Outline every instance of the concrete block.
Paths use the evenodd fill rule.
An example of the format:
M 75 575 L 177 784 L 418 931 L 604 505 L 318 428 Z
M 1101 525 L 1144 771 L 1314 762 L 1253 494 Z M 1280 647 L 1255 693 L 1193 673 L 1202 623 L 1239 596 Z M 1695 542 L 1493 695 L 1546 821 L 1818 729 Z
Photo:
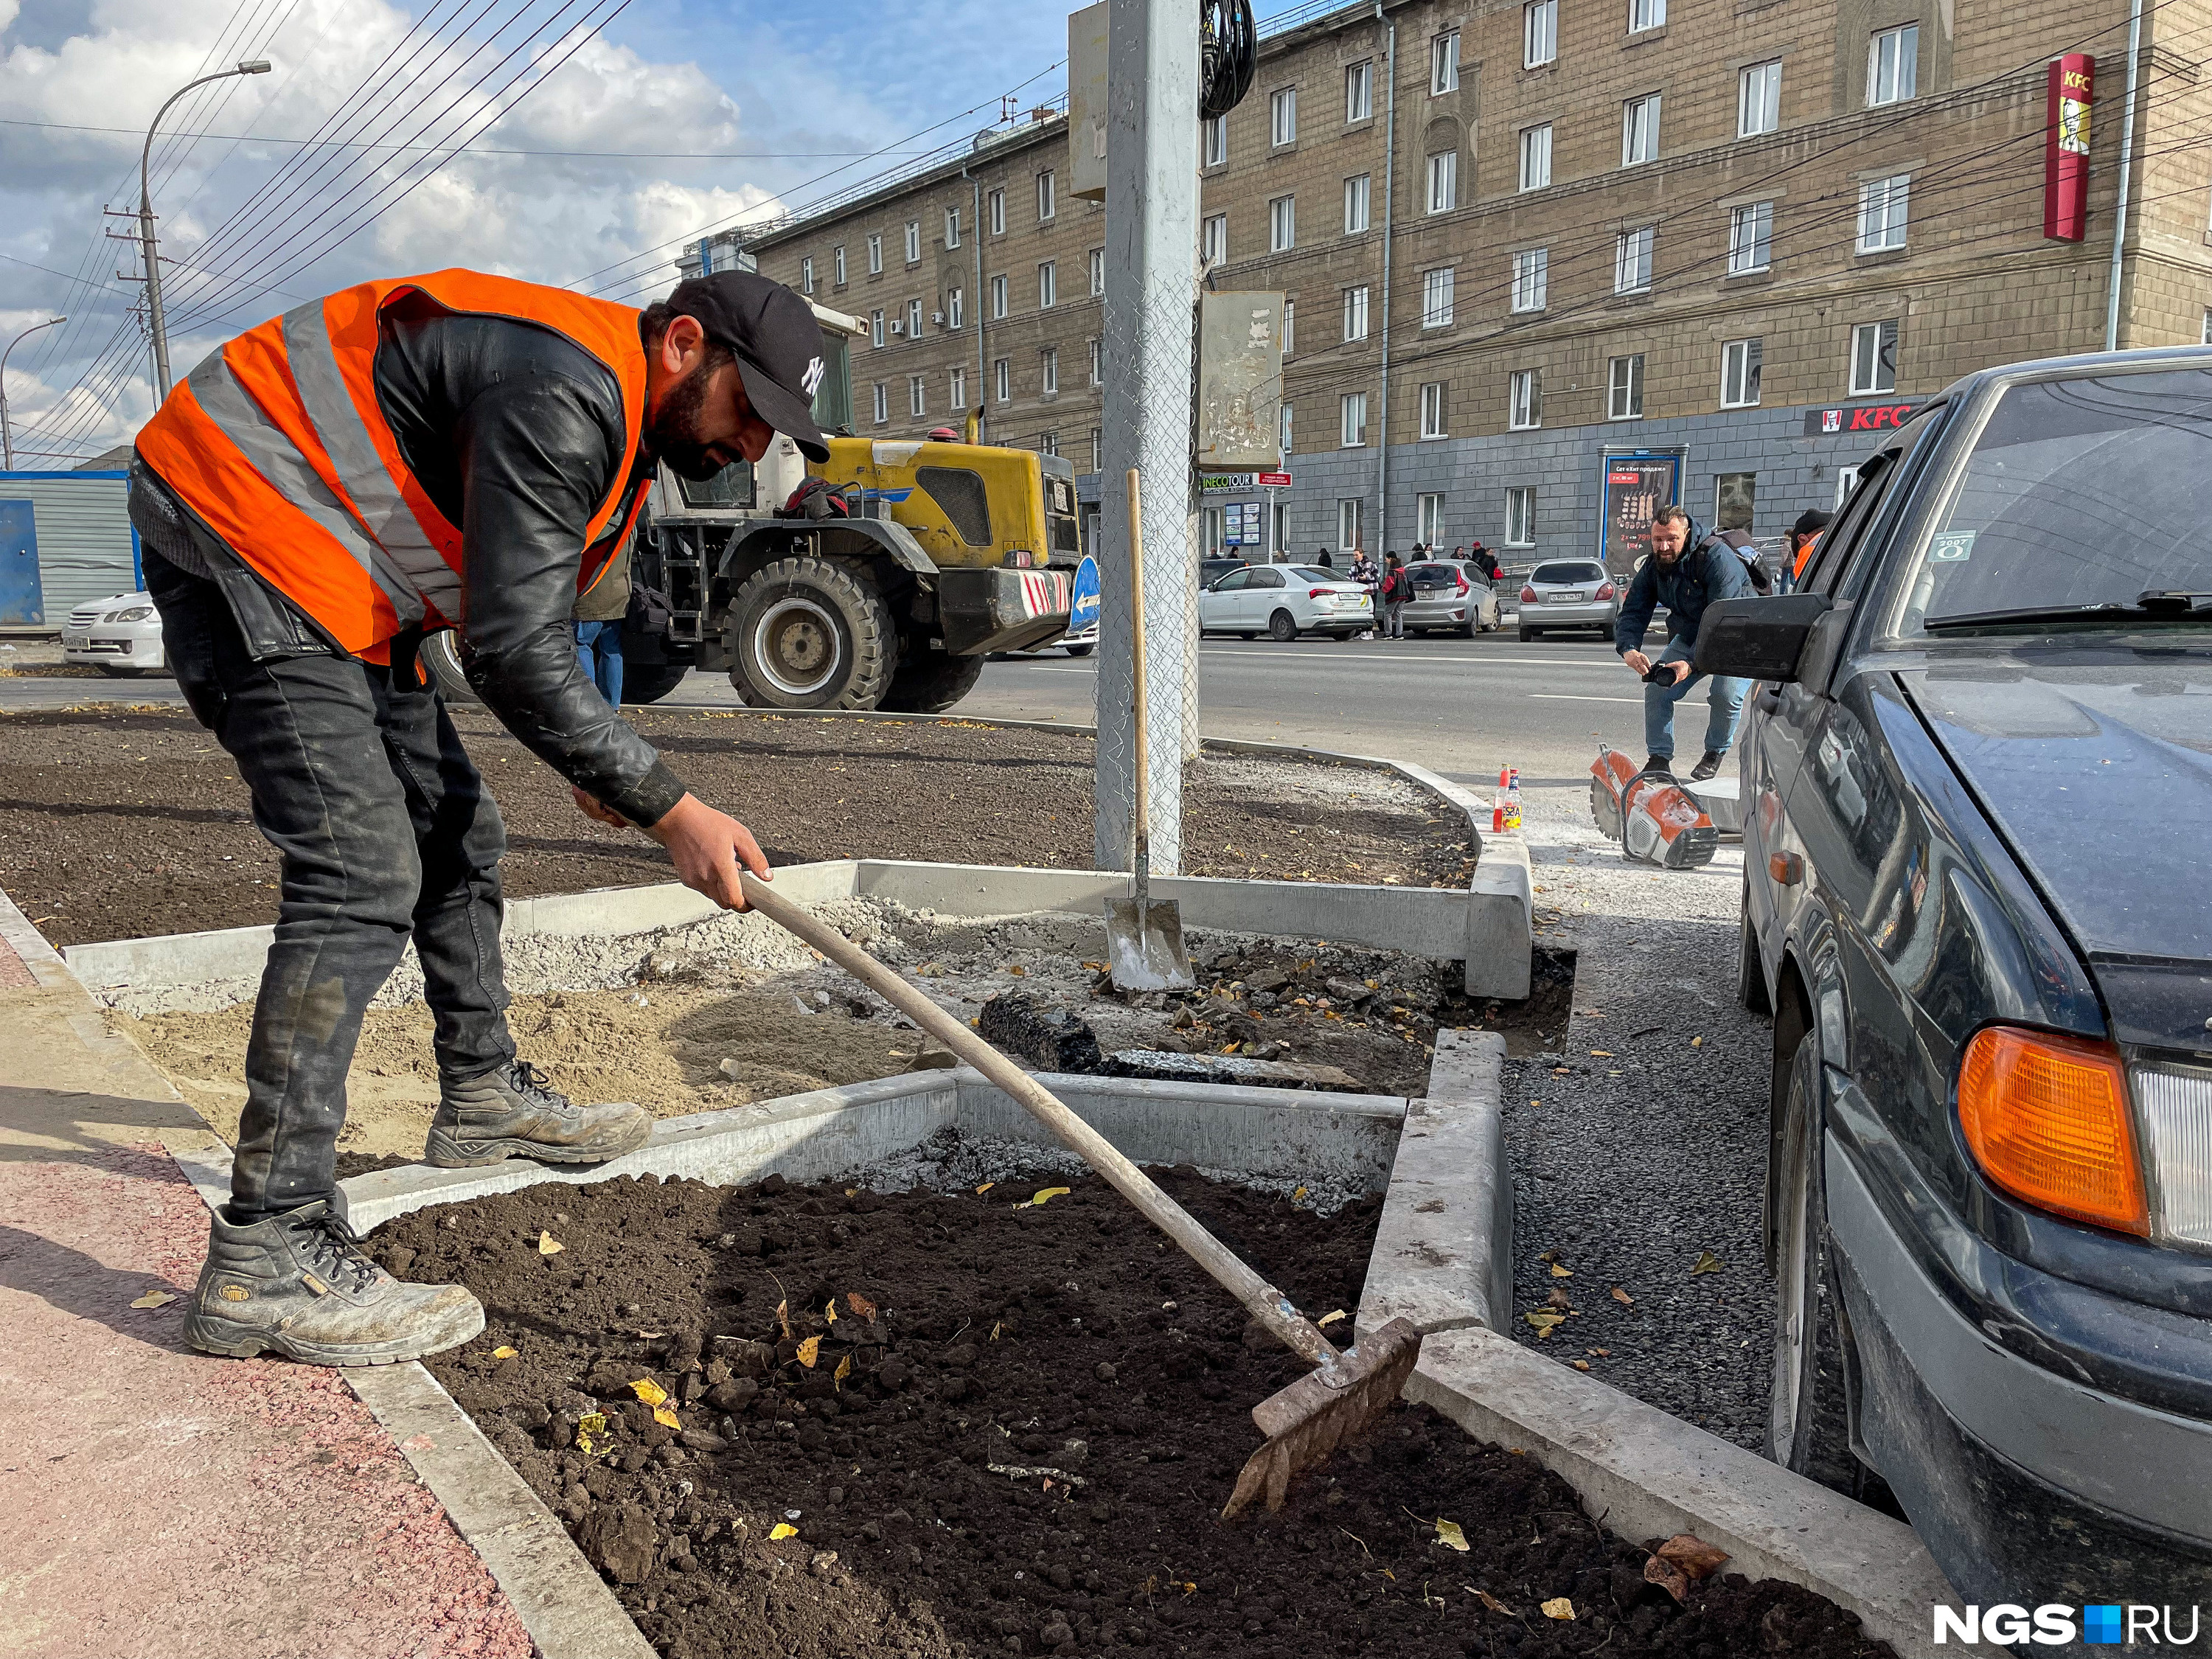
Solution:
M 1856 1614 L 1870 1635 L 1890 1642 L 1901 1656 L 1931 1654 L 1929 1607 L 1957 1596 L 1911 1528 L 1492 1330 L 1470 1327 L 1428 1337 L 1407 1397 L 1431 1406 L 1480 1439 L 1531 1455 L 1576 1487 L 1589 1513 L 1626 1538 L 1639 1541 L 1686 1530 L 1729 1553 L 1729 1570 L 1803 1584 Z
M 1438 1031 L 1428 1096 L 1407 1104 L 1355 1326 L 1362 1334 L 1396 1317 L 1406 1317 L 1425 1334 L 1475 1326 L 1498 1328 L 1511 1316 L 1512 1193 L 1503 1139 L 1501 1082 L 1505 1043 L 1497 1032 Z
M 1533 930 L 1533 872 L 1528 844 L 1520 835 L 1510 833 L 1487 837 L 1469 886 L 1467 935 L 1463 949 L 1466 994 L 1518 1000 L 1530 993 Z

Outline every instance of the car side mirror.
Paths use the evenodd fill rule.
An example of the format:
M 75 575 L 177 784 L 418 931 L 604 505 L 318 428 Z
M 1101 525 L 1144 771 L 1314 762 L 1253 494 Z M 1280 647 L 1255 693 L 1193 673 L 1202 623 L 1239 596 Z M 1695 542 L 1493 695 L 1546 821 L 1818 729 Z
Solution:
M 1698 673 L 1771 682 L 1796 682 L 1807 641 L 1819 619 L 1832 607 L 1829 597 L 1820 593 L 1798 593 L 1783 596 L 1722 600 L 1707 606 L 1701 616 L 1693 666 Z

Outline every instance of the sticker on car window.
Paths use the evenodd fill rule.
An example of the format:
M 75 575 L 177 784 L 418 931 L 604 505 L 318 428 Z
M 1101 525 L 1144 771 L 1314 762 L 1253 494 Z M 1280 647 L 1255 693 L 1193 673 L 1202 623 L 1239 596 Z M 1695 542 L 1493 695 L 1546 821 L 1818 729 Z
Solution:
M 1929 556 L 1929 562 L 1963 562 L 1969 559 L 1977 532 L 1968 531 L 1940 532 L 1932 538 Z

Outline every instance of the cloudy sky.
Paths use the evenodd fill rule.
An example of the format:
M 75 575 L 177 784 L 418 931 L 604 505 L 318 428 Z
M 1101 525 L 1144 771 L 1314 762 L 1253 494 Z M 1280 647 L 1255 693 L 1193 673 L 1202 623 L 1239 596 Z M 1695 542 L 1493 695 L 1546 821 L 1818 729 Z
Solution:
M 164 120 L 153 167 L 173 372 L 179 377 L 222 340 L 291 305 L 365 277 L 465 264 L 635 300 L 671 281 L 670 244 L 744 214 L 796 206 L 990 124 L 1000 93 L 1024 82 L 1023 102 L 1042 101 L 1064 88 L 1065 11 L 1010 0 L 913 0 L 893 13 L 843 0 L 781 7 L 712 0 L 0 0 L 0 345 L 57 312 L 71 320 L 24 339 L 8 360 L 6 385 L 20 466 L 63 467 L 127 439 L 152 409 L 152 377 L 139 319 L 136 246 L 102 239 L 137 228 L 100 210 L 136 207 L 140 143 L 161 100 L 197 76 L 246 57 L 271 60 L 271 74 L 222 81 L 179 102 Z M 433 173 L 432 166 L 471 133 L 468 149 Z

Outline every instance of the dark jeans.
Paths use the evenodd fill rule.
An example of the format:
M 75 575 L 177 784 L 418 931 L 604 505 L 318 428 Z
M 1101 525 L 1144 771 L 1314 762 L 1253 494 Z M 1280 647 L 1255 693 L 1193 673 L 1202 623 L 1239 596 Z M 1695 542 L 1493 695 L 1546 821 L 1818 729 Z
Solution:
M 414 673 L 361 662 L 318 645 L 302 628 L 286 648 L 282 618 L 261 617 L 245 629 L 222 586 L 183 572 L 148 549 L 144 579 L 161 616 L 168 659 L 195 714 L 233 757 L 251 792 L 255 824 L 282 857 L 281 900 L 246 1055 L 247 1086 L 234 1167 L 232 1215 L 245 1222 L 331 1195 L 337 1137 L 346 1114 L 345 1081 L 365 1011 L 413 938 L 424 974 L 441 1073 L 454 1079 L 475 1076 L 513 1060 L 501 951 L 502 821 L 436 694 Z
M 579 662 L 611 708 L 621 707 L 623 674 L 623 618 L 604 621 L 577 621 L 574 623 Z

